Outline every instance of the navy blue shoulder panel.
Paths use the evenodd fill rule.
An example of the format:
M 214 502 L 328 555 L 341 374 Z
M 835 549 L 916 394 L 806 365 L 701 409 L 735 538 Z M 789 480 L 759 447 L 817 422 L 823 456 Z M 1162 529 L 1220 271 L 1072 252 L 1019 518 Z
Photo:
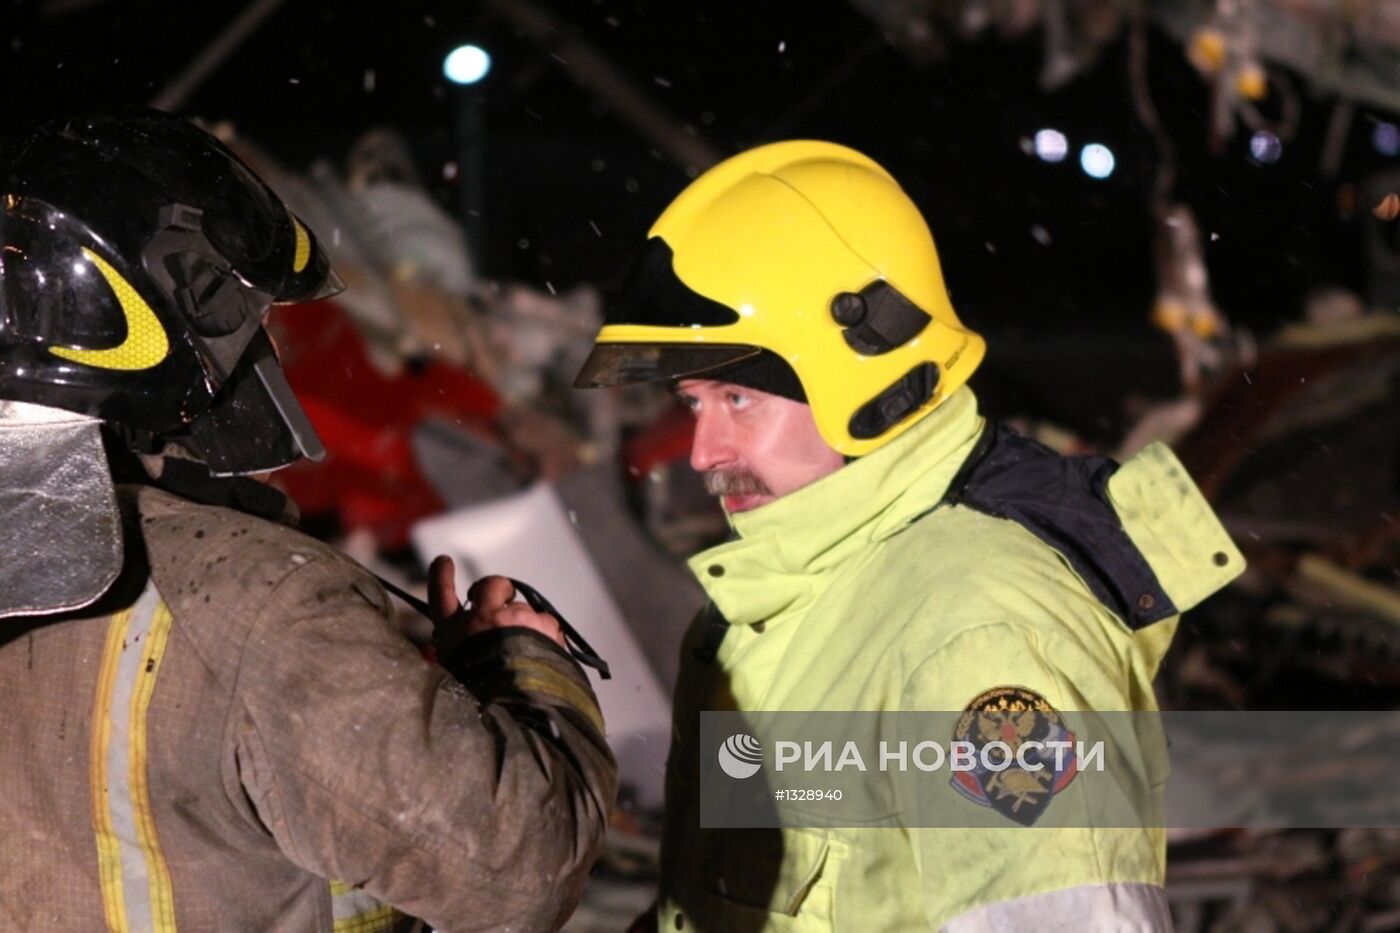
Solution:
M 1103 456 L 1065 456 L 1004 426 L 990 422 L 974 449 L 953 480 L 943 501 L 962 505 L 993 516 L 1017 522 L 1064 557 L 1104 605 L 1135 630 L 1176 614 L 1177 610 L 1139 549 L 1132 541 L 1107 498 L 1106 486 L 1119 464 Z

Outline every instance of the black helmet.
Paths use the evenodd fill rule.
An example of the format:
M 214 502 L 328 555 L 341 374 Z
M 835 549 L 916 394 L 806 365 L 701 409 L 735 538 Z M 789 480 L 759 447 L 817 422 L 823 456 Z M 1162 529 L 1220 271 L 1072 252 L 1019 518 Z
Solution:
M 319 441 L 287 384 L 262 324 L 271 305 L 324 298 L 342 288 L 314 236 L 249 168 L 213 137 L 174 115 L 145 111 L 115 116 L 87 116 L 51 121 L 13 143 L 0 158 L 0 396 L 99 417 L 135 437 L 177 441 L 220 475 L 267 471 L 322 452 Z

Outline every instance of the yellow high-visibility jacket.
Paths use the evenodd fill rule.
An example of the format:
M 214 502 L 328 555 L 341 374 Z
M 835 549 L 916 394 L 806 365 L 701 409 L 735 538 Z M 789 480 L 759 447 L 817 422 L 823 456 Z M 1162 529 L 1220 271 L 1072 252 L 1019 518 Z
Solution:
M 1180 616 L 1241 572 L 1245 562 L 1182 467 L 1163 445 L 1152 446 L 1120 467 L 1104 458 L 1064 458 L 983 421 L 971 390 L 963 389 L 900 438 L 807 487 L 732 520 L 737 538 L 696 556 L 690 564 L 714 604 L 693 623 L 682 649 L 668 781 L 659 914 L 659 930 L 1160 930 L 1170 925 L 1163 890 L 1165 842 L 1160 828 L 1025 828 L 1008 819 L 992 828 L 700 829 L 697 758 L 716 751 L 697 747 L 700 711 L 964 711 L 1000 687 L 1030 695 L 1058 710 L 1156 710 L 1151 683 Z

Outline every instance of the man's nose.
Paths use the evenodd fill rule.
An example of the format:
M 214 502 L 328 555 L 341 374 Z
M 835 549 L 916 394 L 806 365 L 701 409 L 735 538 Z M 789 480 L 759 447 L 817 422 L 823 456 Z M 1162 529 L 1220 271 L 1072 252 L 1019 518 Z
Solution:
M 690 461 L 692 468 L 698 472 L 706 472 L 723 466 L 734 458 L 734 453 L 724 426 L 719 418 L 702 409 L 697 416 L 691 450 Z

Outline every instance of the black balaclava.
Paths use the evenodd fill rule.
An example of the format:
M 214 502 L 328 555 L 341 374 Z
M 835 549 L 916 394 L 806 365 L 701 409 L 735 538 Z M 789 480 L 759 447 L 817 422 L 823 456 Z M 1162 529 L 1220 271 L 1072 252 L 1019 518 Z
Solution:
M 800 382 L 792 368 L 779 356 L 768 350 L 761 350 L 759 354 L 713 370 L 695 374 L 697 378 L 705 378 L 734 384 L 780 396 L 806 404 L 807 398 Z

